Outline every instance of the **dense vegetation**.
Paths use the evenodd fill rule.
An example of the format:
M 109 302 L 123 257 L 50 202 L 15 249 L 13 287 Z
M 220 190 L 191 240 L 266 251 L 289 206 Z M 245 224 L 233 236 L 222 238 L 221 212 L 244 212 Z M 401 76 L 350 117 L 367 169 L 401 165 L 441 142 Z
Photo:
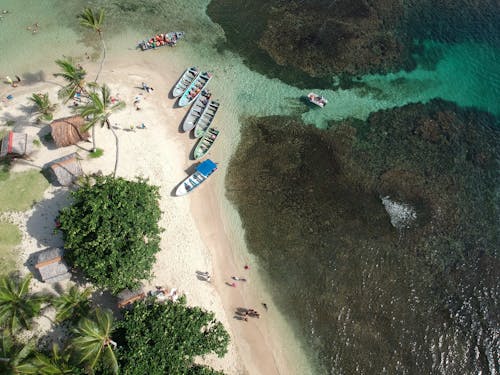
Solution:
M 125 313 L 124 318 L 119 324 L 118 336 L 122 335 L 119 342 L 119 356 L 123 372 L 127 374 L 141 375 L 145 373 L 152 375 L 196 373 L 201 374 L 216 373 L 207 368 L 194 364 L 194 358 L 214 351 L 220 358 L 226 354 L 229 341 L 229 336 L 222 324 L 215 319 L 213 313 L 208 313 L 200 308 L 186 306 L 185 299 L 175 303 L 168 301 L 164 304 L 156 304 L 151 301 L 142 301 L 135 304 L 133 309 Z
M 61 211 L 59 218 L 60 229 L 63 233 L 67 258 L 72 265 L 82 270 L 87 277 L 98 287 L 108 288 L 115 293 L 127 288 L 135 288 L 140 280 L 149 278 L 156 254 L 159 250 L 160 230 L 158 223 L 161 213 L 158 204 L 160 198 L 157 187 L 149 185 L 144 180 L 130 181 L 120 178 L 113 178 L 109 176 L 96 176 L 87 179 L 80 188 L 72 193 L 73 204 Z

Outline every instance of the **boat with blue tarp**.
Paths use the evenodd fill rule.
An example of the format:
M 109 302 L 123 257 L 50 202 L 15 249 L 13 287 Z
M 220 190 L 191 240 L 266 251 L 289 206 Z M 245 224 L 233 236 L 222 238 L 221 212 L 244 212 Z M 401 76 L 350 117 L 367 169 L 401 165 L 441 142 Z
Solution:
M 176 196 L 182 196 L 187 194 L 193 190 L 206 180 L 209 176 L 213 174 L 217 169 L 217 164 L 208 159 L 201 163 L 197 166 L 195 172 L 192 174 L 181 183 L 176 190 Z

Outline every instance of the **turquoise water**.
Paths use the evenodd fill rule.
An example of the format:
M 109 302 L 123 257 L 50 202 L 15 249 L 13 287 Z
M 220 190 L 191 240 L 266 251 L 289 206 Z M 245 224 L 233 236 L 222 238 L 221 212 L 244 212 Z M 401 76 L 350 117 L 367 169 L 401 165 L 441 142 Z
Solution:
M 233 150 L 238 138 L 242 119 L 248 116 L 289 115 L 301 116 L 304 121 L 324 129 L 329 120 L 352 117 L 364 119 L 372 112 L 413 102 L 426 102 L 434 98 L 441 98 L 455 102 L 462 106 L 471 106 L 500 116 L 500 46 L 472 40 L 449 44 L 427 41 L 422 43 L 422 50 L 416 58 L 417 68 L 409 72 L 403 71 L 385 75 L 367 75 L 355 80 L 355 85 L 349 89 L 313 90 L 330 99 L 326 109 L 312 108 L 299 99 L 310 91 L 296 88 L 277 79 L 271 79 L 249 68 L 240 56 L 221 47 L 225 39 L 224 31 L 204 13 L 210 0 L 196 0 L 188 2 L 179 0 L 123 0 L 111 3 L 107 1 L 47 0 L 1 0 L 0 9 L 10 10 L 0 21 L 0 77 L 20 75 L 26 80 L 50 80 L 56 70 L 54 60 L 63 56 L 74 56 L 85 62 L 85 52 L 92 56 L 92 64 L 98 59 L 98 52 L 95 48 L 95 36 L 82 30 L 77 24 L 76 15 L 85 6 L 105 5 L 108 17 L 105 27 L 105 36 L 110 55 L 118 56 L 125 52 L 130 53 L 137 41 L 155 32 L 175 30 L 185 30 L 187 38 L 174 49 L 164 48 L 150 53 L 156 59 L 165 59 L 165 68 L 181 72 L 185 66 L 194 65 L 213 72 L 215 76 L 210 85 L 215 97 L 221 100 L 222 106 L 217 121 L 227 136 L 221 138 L 221 149 Z M 39 23 L 38 32 L 34 33 L 26 27 Z M 230 155 L 220 156 L 223 162 L 228 162 Z M 335 83 L 338 77 L 331 77 Z

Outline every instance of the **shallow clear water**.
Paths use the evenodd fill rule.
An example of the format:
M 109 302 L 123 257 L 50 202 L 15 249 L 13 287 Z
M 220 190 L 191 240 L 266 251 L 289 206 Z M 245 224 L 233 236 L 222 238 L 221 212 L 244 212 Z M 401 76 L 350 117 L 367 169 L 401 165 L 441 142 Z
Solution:
M 221 110 L 216 122 L 224 131 L 217 153 L 220 162 L 226 163 L 239 138 L 240 120 L 248 116 L 283 115 L 299 115 L 307 123 L 324 128 L 329 120 L 353 117 L 364 119 L 372 112 L 417 101 L 426 102 L 434 98 L 441 98 L 455 102 L 462 106 L 472 106 L 500 116 L 500 45 L 470 40 L 452 44 L 425 41 L 423 53 L 416 57 L 417 68 L 409 72 L 404 71 L 385 75 L 367 75 L 359 78 L 352 89 L 313 90 L 329 98 L 329 105 L 322 110 L 308 106 L 299 99 L 310 91 L 299 89 L 251 70 L 239 56 L 223 48 L 224 32 L 220 26 L 212 22 L 205 12 L 209 0 L 182 1 L 178 0 L 123 0 L 111 3 L 107 1 L 47 0 L 0 0 L 0 9 L 9 9 L 0 21 L 0 77 L 22 75 L 26 80 L 49 79 L 56 70 L 53 61 L 63 56 L 76 56 L 85 61 L 85 51 L 96 59 L 95 38 L 91 33 L 82 31 L 76 20 L 76 15 L 83 7 L 104 5 L 108 11 L 105 35 L 110 54 L 117 56 L 125 50 L 129 52 L 138 40 L 155 32 L 175 30 L 187 31 L 186 39 L 174 49 L 166 48 L 145 53 L 154 54 L 154 58 L 165 58 L 165 68 L 182 72 L 185 66 L 194 65 L 213 72 L 215 76 L 210 85 L 215 97 L 222 100 Z M 377 287 L 383 293 L 384 284 L 382 279 Z M 35 34 L 31 29 L 35 23 L 40 25 Z M 311 310 L 309 319 L 314 319 L 315 312 Z M 321 332 L 314 332 L 319 340 L 322 336 Z M 300 324 L 308 325 L 307 318 Z

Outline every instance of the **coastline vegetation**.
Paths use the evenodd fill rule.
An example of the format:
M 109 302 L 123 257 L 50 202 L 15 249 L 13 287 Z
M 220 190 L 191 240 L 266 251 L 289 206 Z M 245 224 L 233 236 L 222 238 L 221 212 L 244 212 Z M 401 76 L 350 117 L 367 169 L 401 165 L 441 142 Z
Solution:
M 0 269 L 0 276 L 5 275 L 9 273 L 15 269 L 17 256 L 14 250 L 21 242 L 21 233 L 16 225 L 6 222 L 0 220 L 0 263 L 2 266 Z

